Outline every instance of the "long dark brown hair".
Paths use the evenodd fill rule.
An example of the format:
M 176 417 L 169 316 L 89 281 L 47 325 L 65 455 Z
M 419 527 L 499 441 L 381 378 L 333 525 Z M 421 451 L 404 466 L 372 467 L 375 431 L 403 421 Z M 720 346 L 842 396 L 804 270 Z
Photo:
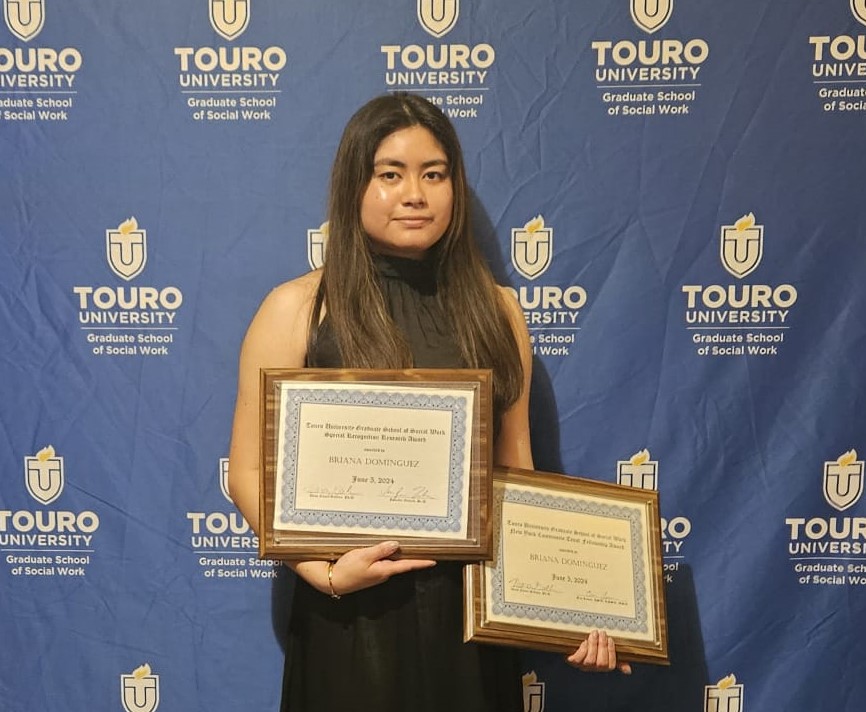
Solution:
M 495 408 L 500 414 L 518 398 L 522 390 L 523 371 L 516 342 L 498 287 L 472 236 L 469 218 L 469 198 L 462 152 L 456 132 L 447 117 L 426 99 L 415 95 L 398 93 L 377 97 L 360 108 L 349 121 L 343 133 L 333 165 L 329 196 L 329 235 L 322 279 L 311 318 L 308 354 L 315 354 L 315 341 L 323 302 L 345 368 L 407 368 L 413 366 L 411 351 L 387 311 L 371 256 L 370 241 L 361 224 L 360 211 L 362 198 L 373 175 L 375 153 L 383 140 L 396 131 L 418 125 L 429 130 L 446 153 L 453 189 L 452 217 L 445 233 L 429 252 L 437 277 L 437 297 L 456 334 L 465 367 L 493 369 Z

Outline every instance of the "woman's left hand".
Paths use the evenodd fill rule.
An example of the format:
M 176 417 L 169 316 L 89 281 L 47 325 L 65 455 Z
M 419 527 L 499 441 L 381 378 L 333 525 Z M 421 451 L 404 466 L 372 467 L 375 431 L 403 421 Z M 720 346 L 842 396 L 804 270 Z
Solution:
M 615 641 L 603 631 L 593 631 L 581 644 L 575 652 L 566 658 L 569 664 L 585 672 L 609 672 L 616 668 L 626 675 L 631 674 L 631 666 L 627 663 L 617 663 Z

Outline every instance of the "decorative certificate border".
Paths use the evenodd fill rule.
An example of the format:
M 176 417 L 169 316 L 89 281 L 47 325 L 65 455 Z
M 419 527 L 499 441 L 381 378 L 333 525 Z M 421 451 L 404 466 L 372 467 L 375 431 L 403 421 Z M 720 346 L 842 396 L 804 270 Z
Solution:
M 627 521 L 630 529 L 634 570 L 633 590 L 636 612 L 634 617 L 603 615 L 563 608 L 507 602 L 504 583 L 505 572 L 503 567 L 491 568 L 491 588 L 492 614 L 538 622 L 602 628 L 608 631 L 621 631 L 635 633 L 646 633 L 649 629 L 648 593 L 644 582 L 645 574 L 643 548 L 641 544 L 644 540 L 641 509 L 632 506 L 611 504 L 595 500 L 541 493 L 523 490 L 494 489 L 494 511 L 501 511 L 501 501 L 514 502 L 549 510 L 553 509 Z M 494 546 L 499 562 L 503 559 L 501 527 L 494 530 Z
M 291 523 L 315 526 L 414 530 L 420 534 L 424 532 L 460 532 L 462 528 L 464 473 L 465 460 L 469 455 L 464 434 L 468 418 L 466 397 L 387 391 L 364 391 L 351 389 L 323 390 L 296 389 L 287 384 L 280 384 L 284 425 L 283 437 L 279 438 L 278 470 L 282 484 L 282 495 L 278 521 L 283 524 Z M 451 418 L 448 507 L 446 516 L 395 515 L 296 508 L 296 494 L 301 407 L 307 403 L 320 405 L 361 406 L 394 409 L 433 410 L 450 412 Z M 287 443 L 289 448 L 281 452 Z

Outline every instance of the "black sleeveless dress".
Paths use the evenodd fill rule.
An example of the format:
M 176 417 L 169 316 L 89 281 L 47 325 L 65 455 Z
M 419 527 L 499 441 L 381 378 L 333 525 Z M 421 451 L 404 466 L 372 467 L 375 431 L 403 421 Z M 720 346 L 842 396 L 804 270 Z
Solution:
M 377 712 L 520 712 L 522 708 L 522 688 L 516 652 L 508 648 L 462 643 L 462 563 L 441 561 L 431 569 L 398 575 L 383 584 L 335 599 L 320 593 L 298 577 L 290 620 L 283 685 L 282 712 L 348 712 L 356 709 Z M 461 359 L 453 333 L 436 302 L 435 280 L 428 263 L 399 258 L 376 256 L 385 301 L 394 320 L 409 341 L 417 368 L 460 367 Z M 315 352 L 307 361 L 319 367 L 340 367 L 340 357 L 325 320 L 320 328 Z

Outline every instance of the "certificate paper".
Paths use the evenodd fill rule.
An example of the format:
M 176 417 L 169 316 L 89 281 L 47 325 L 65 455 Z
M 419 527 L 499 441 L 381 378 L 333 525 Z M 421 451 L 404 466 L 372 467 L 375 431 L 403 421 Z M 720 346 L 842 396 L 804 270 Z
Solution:
M 490 495 L 479 508 L 484 487 L 489 494 L 488 418 L 481 418 L 479 406 L 490 398 L 477 380 L 459 381 L 479 372 L 453 371 L 362 372 L 340 370 L 286 372 L 299 378 L 278 378 L 266 387 L 274 405 L 266 417 L 275 441 L 264 449 L 273 452 L 274 466 L 262 489 L 273 493 L 273 509 L 266 512 L 268 529 L 281 552 L 270 551 L 268 555 L 321 556 L 387 539 L 399 539 L 404 555 L 425 547 L 441 558 L 482 558 L 479 545 L 489 553 L 490 539 L 486 518 Z M 414 376 L 414 381 L 381 380 L 383 373 L 392 379 L 402 374 Z M 455 545 L 463 554 L 448 550 Z M 483 473 L 485 482 L 475 481 Z
M 619 658 L 667 663 L 667 648 L 663 590 L 661 580 L 660 528 L 658 518 L 657 493 L 567 477 L 510 470 L 494 477 L 493 523 L 494 529 L 494 561 L 470 567 L 467 576 L 466 639 L 572 653 L 591 630 L 600 628 L 616 639 Z

